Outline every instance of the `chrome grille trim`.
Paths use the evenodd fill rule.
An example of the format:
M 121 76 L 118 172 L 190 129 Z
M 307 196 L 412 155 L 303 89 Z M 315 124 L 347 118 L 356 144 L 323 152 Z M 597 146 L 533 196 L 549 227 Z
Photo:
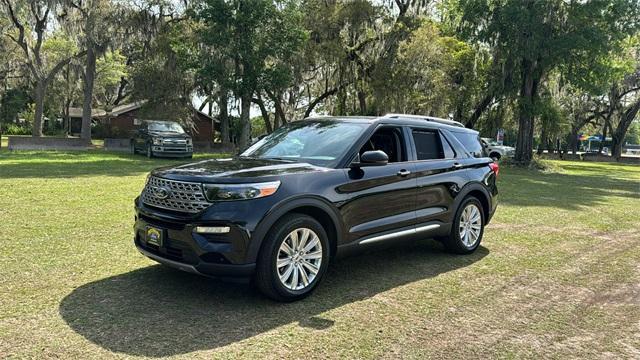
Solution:
M 164 139 L 163 142 L 163 144 L 180 145 L 185 145 L 187 144 L 187 140 L 183 139 Z
M 141 199 L 144 204 L 155 207 L 173 211 L 192 213 L 197 213 L 205 209 L 212 204 L 205 199 L 202 185 L 199 183 L 185 182 L 163 179 L 155 176 L 151 176 L 141 195 Z M 166 198 L 159 198 L 154 191 L 162 188 L 170 191 Z

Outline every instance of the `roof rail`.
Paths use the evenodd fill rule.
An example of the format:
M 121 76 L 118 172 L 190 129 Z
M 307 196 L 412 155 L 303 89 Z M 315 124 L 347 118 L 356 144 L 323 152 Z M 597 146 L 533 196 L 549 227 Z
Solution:
M 419 115 L 403 114 L 399 114 L 391 113 L 383 116 L 383 118 L 393 118 L 397 119 L 401 118 L 412 119 L 422 120 L 435 122 L 452 126 L 461 127 L 466 127 L 461 123 L 456 121 L 440 118 L 428 116 Z

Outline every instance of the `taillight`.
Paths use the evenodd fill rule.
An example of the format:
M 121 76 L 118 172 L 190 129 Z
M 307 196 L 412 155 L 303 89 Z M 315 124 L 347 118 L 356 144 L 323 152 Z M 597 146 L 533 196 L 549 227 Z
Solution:
M 489 162 L 489 166 L 494 173 L 495 173 L 496 177 L 498 176 L 499 172 L 499 167 L 498 163 L 494 162 L 490 163 Z

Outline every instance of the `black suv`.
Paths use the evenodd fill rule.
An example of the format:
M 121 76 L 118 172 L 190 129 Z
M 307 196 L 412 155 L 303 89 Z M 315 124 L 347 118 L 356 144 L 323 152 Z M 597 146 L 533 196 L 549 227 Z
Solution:
M 184 157 L 191 158 L 193 154 L 193 143 L 191 138 L 177 122 L 170 121 L 144 120 L 142 124 L 135 132 L 130 145 L 132 153 L 142 152 L 150 158 L 155 156 L 160 157 Z
M 262 139 L 234 159 L 207 160 L 154 170 L 149 176 L 142 194 L 135 201 L 135 244 L 141 253 L 158 262 L 189 272 L 211 276 L 251 278 L 262 292 L 273 299 L 287 301 L 299 299 L 307 295 L 319 284 L 332 257 L 369 247 L 374 244 L 433 237 L 441 240 L 449 251 L 462 254 L 470 253 L 477 249 L 482 239 L 484 226 L 489 222 L 496 208 L 498 165 L 485 155 L 477 132 L 447 120 L 406 115 L 389 115 L 382 117 L 322 117 L 293 122 Z

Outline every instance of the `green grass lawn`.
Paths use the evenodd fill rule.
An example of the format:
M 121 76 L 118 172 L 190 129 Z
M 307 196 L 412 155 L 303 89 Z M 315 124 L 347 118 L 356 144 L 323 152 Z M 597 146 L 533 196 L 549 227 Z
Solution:
M 407 248 L 373 252 L 333 263 L 324 282 L 310 298 L 295 304 L 272 303 L 243 284 L 224 283 L 161 267 L 137 253 L 132 243 L 133 199 L 141 191 L 146 173 L 155 167 L 176 162 L 99 151 L 83 152 L 0 152 L 0 357 L 39 358 L 119 358 L 169 356 L 195 358 L 364 358 L 573 357 L 640 357 L 640 166 L 553 161 L 553 172 L 502 168 L 500 180 L 500 207 L 487 231 L 481 248 L 470 257 L 445 254 L 439 245 L 429 239 Z
M 2 149 L 6 149 L 8 146 L 8 136 L 3 134 L 0 140 L 0 148 Z M 104 145 L 104 140 L 100 139 L 93 139 L 92 141 L 93 145 L 97 147 L 98 148 L 102 148 Z

